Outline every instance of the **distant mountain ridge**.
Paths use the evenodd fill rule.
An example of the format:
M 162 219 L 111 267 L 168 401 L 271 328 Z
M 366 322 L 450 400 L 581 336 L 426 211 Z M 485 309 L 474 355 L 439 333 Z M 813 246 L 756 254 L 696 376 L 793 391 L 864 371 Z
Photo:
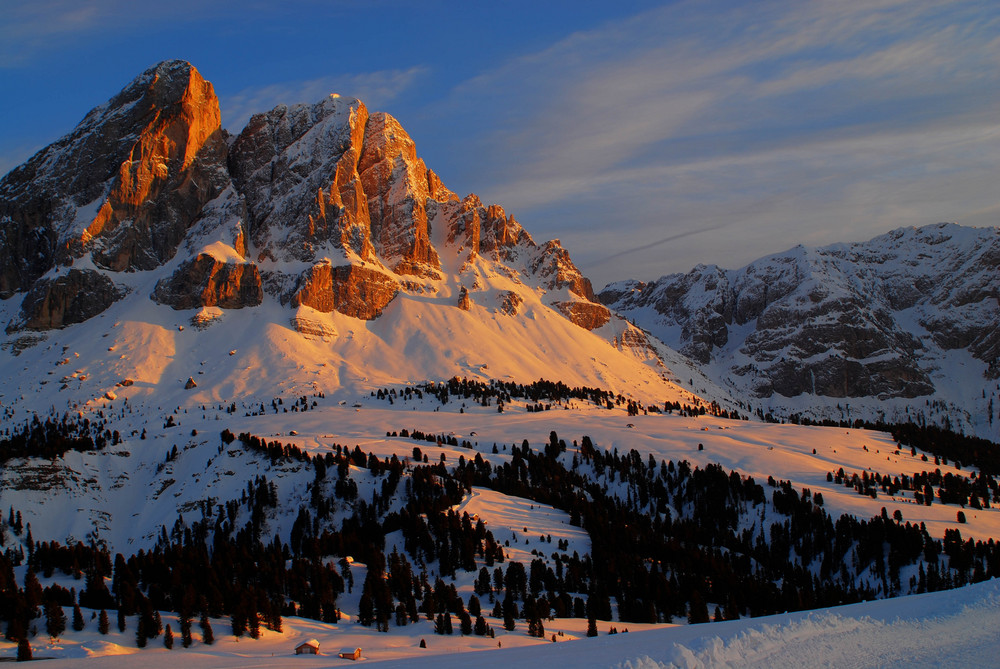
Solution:
M 915 229 L 898 229 L 865 242 L 810 249 L 801 246 L 760 259 L 736 271 L 701 265 L 684 274 L 671 274 L 649 283 L 626 281 L 610 284 L 601 291 L 600 300 L 707 369 L 710 376 L 734 389 L 793 411 L 829 399 L 895 420 L 907 420 L 905 407 L 926 405 L 921 398 L 943 402 L 968 413 L 967 423 L 954 425 L 988 433 L 999 423 L 996 380 L 1000 374 L 1000 312 L 997 277 L 1000 270 L 1000 229 L 938 224 Z

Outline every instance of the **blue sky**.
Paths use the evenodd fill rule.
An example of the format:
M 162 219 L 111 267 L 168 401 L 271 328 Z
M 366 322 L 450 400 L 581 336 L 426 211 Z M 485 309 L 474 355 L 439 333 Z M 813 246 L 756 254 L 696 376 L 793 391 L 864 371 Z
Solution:
M 226 128 L 237 133 L 250 115 L 281 103 L 312 102 L 331 92 L 362 98 L 370 108 L 392 112 L 415 139 L 419 155 L 460 195 L 472 192 L 506 207 L 539 241 L 559 237 L 595 285 L 623 278 L 651 279 L 703 263 L 733 268 L 792 246 L 863 240 L 893 228 L 949 221 L 978 226 L 1000 226 L 1000 2 L 777 0 L 751 2 L 461 2 L 333 1 L 144 3 L 113 0 L 0 0 L 0 171 L 4 173 L 73 128 L 93 106 L 103 103 L 149 65 L 168 58 L 188 59 L 216 87 Z

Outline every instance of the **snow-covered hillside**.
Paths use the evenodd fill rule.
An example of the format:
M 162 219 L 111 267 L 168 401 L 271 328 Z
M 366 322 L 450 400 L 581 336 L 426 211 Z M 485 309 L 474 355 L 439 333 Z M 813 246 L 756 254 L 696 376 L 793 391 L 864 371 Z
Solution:
M 540 244 L 498 205 L 484 205 L 474 194 L 460 200 L 418 159 L 414 143 L 394 118 L 333 94 L 313 105 L 282 106 L 254 117 L 240 135 L 223 142 L 215 93 L 190 64 L 171 60 L 146 71 L 70 133 L 0 180 L 0 257 L 10 259 L 0 274 L 0 320 L 6 327 L 0 346 L 0 405 L 9 412 L 74 411 L 100 404 L 110 394 L 147 408 L 256 401 L 318 393 L 348 397 L 380 385 L 462 377 L 530 382 L 543 378 L 607 389 L 655 402 L 693 400 L 675 381 L 699 377 L 723 405 L 735 406 L 676 355 L 595 301 L 591 286 L 556 239 Z M 188 133 L 186 146 L 170 144 L 177 133 Z

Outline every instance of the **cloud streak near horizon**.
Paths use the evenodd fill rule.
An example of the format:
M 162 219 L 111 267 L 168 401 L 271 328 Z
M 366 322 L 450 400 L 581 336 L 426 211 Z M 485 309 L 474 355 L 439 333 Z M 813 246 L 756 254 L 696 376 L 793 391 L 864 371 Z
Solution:
M 539 52 L 523 55 L 456 87 L 449 102 L 455 114 L 468 113 L 472 104 L 495 111 L 484 126 L 493 128 L 473 154 L 491 167 L 478 173 L 472 189 L 520 215 L 530 230 L 546 225 L 563 237 L 586 270 L 589 262 L 604 279 L 621 269 L 608 267 L 608 259 L 629 257 L 628 267 L 649 277 L 690 267 L 696 261 L 743 263 L 793 244 L 860 239 L 892 227 L 948 220 L 996 226 L 994 183 L 1000 146 L 1000 95 L 1000 17 L 979 3 L 896 2 L 866 3 L 770 2 L 744 7 L 716 3 L 716 11 L 705 11 L 704 2 L 658 9 L 572 36 Z M 597 234 L 576 228 L 587 210 L 615 228 L 616 240 Z M 697 235 L 696 231 L 730 230 L 727 236 Z M 624 247 L 608 256 L 608 243 Z M 664 241 L 687 241 L 663 250 Z

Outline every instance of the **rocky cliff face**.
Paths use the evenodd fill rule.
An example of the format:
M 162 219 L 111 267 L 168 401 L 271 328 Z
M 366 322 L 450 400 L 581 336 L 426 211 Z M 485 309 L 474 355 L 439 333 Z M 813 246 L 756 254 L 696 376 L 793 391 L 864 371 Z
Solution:
M 372 320 L 380 316 L 383 309 L 398 293 L 399 285 L 392 277 L 380 271 L 355 265 L 348 265 L 333 267 L 328 264 L 317 264 L 300 278 L 299 284 L 291 299 L 292 307 L 306 306 L 325 313 L 335 311 L 364 320 Z
M 331 96 L 313 105 L 280 106 L 254 117 L 232 142 L 220 125 L 219 106 L 211 85 L 188 63 L 170 60 L 143 73 L 106 104 L 91 111 L 74 131 L 0 180 L 0 298 L 25 293 L 21 320 L 11 327 L 59 327 L 93 315 L 121 296 L 119 276 L 136 270 L 162 272 L 149 298 L 179 310 L 203 307 L 239 308 L 257 306 L 270 294 L 284 305 L 374 320 L 400 292 L 433 293 L 467 284 L 489 292 L 485 276 L 500 276 L 527 290 L 558 291 L 559 310 L 584 327 L 593 327 L 607 310 L 595 303 L 592 288 L 557 241 L 540 245 L 498 205 L 484 205 L 474 194 L 459 200 L 418 157 L 414 143 L 394 117 L 369 111 L 361 101 Z M 464 311 L 496 300 L 477 300 L 475 287 L 449 299 Z M 440 253 L 458 258 L 459 281 L 446 282 Z M 90 290 L 96 298 L 84 307 L 78 300 Z M 70 274 L 56 272 L 59 266 L 73 266 Z
M 113 271 L 153 269 L 170 258 L 205 204 L 216 196 L 229 180 L 225 170 L 226 142 L 213 89 L 189 64 L 171 60 L 145 72 L 108 103 L 91 111 L 73 132 L 40 152 L 0 180 L 0 295 L 5 297 L 30 289 L 34 281 L 58 264 L 67 264 L 89 253 L 97 267 Z
M 154 301 L 171 306 L 176 309 L 191 309 L 206 306 L 217 306 L 224 309 L 234 309 L 259 305 L 263 297 L 261 278 L 256 266 L 252 263 L 222 262 L 208 254 L 201 253 L 196 258 L 186 261 L 169 277 L 158 282 L 151 296 Z
M 982 364 L 982 375 L 996 379 L 998 372 L 1000 306 L 997 300 L 997 270 L 1000 257 L 1000 231 L 994 228 L 977 230 L 943 223 L 919 229 L 900 229 L 865 243 L 813 249 L 798 248 L 754 262 L 739 271 L 700 266 L 685 274 L 668 275 L 653 283 L 623 282 L 609 286 L 600 294 L 606 304 L 633 319 L 694 360 L 717 369 L 721 378 L 740 379 L 760 397 L 812 394 L 838 398 L 912 398 L 935 393 L 934 376 L 948 352 L 963 349 Z
M 265 114 L 255 115 L 233 143 L 228 162 L 237 188 L 246 198 L 251 241 L 267 287 L 285 304 L 310 306 L 320 311 L 336 311 L 360 318 L 374 319 L 399 292 L 412 289 L 437 291 L 432 282 L 443 277 L 440 255 L 445 248 L 463 259 L 459 272 L 475 273 L 476 261 L 496 264 L 506 273 L 547 290 L 568 289 L 598 310 L 591 287 L 556 240 L 539 247 L 522 227 L 498 205 L 485 205 L 473 194 L 460 201 L 417 156 L 414 143 L 396 120 L 385 113 L 370 113 L 361 101 L 331 96 L 315 105 L 280 106 Z M 289 263 L 307 263 L 308 270 L 288 272 Z M 432 242 L 432 231 L 441 231 L 440 249 Z M 468 294 L 458 303 L 470 307 L 475 297 Z

